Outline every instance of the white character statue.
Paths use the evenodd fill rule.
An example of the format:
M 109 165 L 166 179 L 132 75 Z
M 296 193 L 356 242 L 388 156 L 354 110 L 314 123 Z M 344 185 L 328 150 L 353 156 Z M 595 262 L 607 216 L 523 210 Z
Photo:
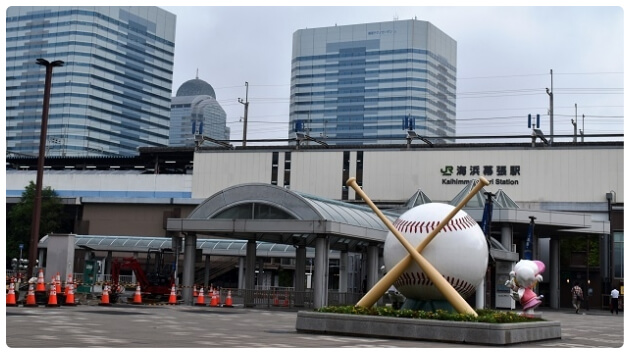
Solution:
M 545 271 L 545 266 L 543 262 L 536 260 L 520 260 L 514 267 L 513 271 L 510 272 L 510 279 L 504 284 L 512 290 L 512 298 L 520 302 L 525 315 L 530 315 L 534 313 L 534 309 L 538 307 L 542 302 L 543 295 L 538 296 L 533 290 L 537 283 L 543 279 L 541 274 Z

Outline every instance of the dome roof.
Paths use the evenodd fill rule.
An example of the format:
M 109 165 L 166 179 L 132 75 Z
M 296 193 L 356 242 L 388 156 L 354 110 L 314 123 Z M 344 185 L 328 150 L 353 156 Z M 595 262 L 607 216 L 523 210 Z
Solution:
M 216 99 L 216 95 L 214 90 L 212 86 L 206 82 L 197 78 L 185 82 L 181 85 L 176 94 L 177 97 L 184 96 L 189 96 L 208 95 Z

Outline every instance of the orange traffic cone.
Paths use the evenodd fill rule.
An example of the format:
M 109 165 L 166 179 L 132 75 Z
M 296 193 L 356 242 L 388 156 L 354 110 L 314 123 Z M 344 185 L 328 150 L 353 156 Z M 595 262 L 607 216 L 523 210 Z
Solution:
M 233 303 L 231 295 L 231 291 L 229 289 L 227 295 L 224 306 L 222 307 L 233 307 Z
M 288 292 L 286 293 L 285 294 L 285 298 L 283 303 L 283 307 L 288 307 L 289 305 L 289 296 Z
M 101 301 L 99 304 L 99 306 L 111 306 L 111 304 L 109 301 L 109 286 L 104 284 L 102 292 Z
M 133 304 L 142 304 L 141 292 L 141 288 L 139 283 L 138 282 L 136 290 L 134 294 L 133 300 Z
M 54 281 L 56 288 L 56 293 L 61 294 L 62 294 L 61 284 L 60 275 L 58 271 L 54 279 Z
M 173 305 L 177 304 L 177 297 L 175 285 L 173 283 L 171 290 L 171 291 L 168 302 L 169 305 Z
M 198 293 L 197 299 L 196 306 L 206 306 L 205 302 L 205 298 L 203 292 L 203 287 L 201 287 Z
M 45 283 L 43 270 L 41 267 L 39 270 L 37 282 L 37 286 L 35 290 L 37 292 L 46 292 L 46 288 Z
M 36 302 L 34 286 L 32 283 L 30 283 L 26 299 L 25 306 L 28 307 L 36 307 L 38 306 Z
M 7 292 L 6 305 L 8 307 L 13 307 L 17 306 L 16 298 L 15 293 L 15 288 L 14 283 L 12 278 L 10 284 L 8 294 Z
M 46 307 L 58 307 L 59 305 L 57 301 L 56 290 L 56 286 L 53 278 L 53 281 L 50 286 L 49 297 L 48 303 L 47 303 Z
M 277 293 L 274 293 L 273 304 L 273 306 L 279 306 L 279 301 Z
M 64 305 L 67 306 L 76 306 L 74 292 L 74 285 L 71 281 L 71 277 L 70 276 L 70 281 L 66 286 L 65 300 Z
M 193 288 L 193 297 L 198 297 L 198 291 L 196 285 L 196 283 Z
M 213 291 L 212 294 L 210 305 L 212 307 L 217 307 L 218 305 L 218 296 L 216 291 Z

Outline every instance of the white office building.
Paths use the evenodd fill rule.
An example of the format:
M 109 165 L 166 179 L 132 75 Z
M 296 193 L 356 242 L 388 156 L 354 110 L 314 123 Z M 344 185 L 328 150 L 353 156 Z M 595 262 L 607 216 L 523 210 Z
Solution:
M 337 26 L 299 30 L 294 33 L 292 58 L 289 138 L 294 137 L 296 132 L 304 134 L 329 144 L 383 144 L 404 142 L 409 129 L 420 135 L 433 137 L 436 142 L 453 142 L 456 129 L 456 68 L 457 52 L 456 41 L 429 22 L 413 19 L 364 24 Z

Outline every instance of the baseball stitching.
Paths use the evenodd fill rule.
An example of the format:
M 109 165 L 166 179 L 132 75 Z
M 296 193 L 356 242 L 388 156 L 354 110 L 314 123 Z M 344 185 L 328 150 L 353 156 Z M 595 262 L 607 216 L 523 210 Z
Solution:
M 423 273 L 419 272 L 414 273 L 404 272 L 393 285 L 397 288 L 400 288 L 406 286 L 414 286 L 418 285 L 423 286 L 433 286 L 433 282 Z M 447 276 L 445 277 L 442 275 L 451 285 L 453 288 L 465 298 L 471 295 L 476 291 L 475 287 L 471 284 L 465 281 Z
M 440 221 L 415 221 L 398 219 L 392 224 L 396 229 L 401 232 L 429 233 L 439 225 Z M 472 227 L 478 223 L 469 215 L 465 215 L 464 217 L 456 218 L 451 219 L 442 229 L 440 232 L 445 230 L 452 231 L 464 230 Z

